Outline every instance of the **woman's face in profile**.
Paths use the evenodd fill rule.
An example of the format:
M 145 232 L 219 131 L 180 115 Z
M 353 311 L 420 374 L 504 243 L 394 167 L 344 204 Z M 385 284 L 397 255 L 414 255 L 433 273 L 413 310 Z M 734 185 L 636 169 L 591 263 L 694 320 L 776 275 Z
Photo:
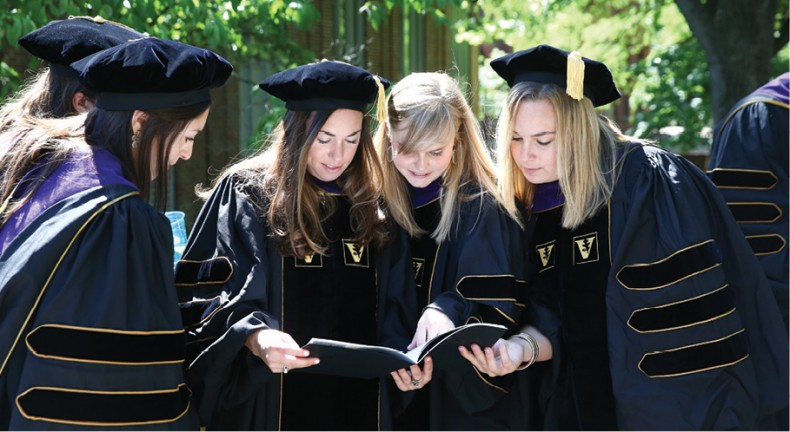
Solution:
M 209 113 L 210 109 L 208 108 L 199 115 L 191 120 L 181 132 L 176 136 L 167 156 L 168 167 L 172 167 L 181 159 L 187 160 L 191 158 L 194 142 L 198 134 L 204 129 Z M 152 180 L 156 178 L 157 172 L 157 162 L 154 157 L 151 162 L 151 170 Z M 158 151 L 153 153 L 158 154 Z
M 338 109 L 333 112 L 321 128 L 314 141 L 310 145 L 307 155 L 307 170 L 314 178 L 327 182 L 334 181 L 348 168 L 356 153 L 360 143 L 363 120 L 363 112 L 347 109 Z

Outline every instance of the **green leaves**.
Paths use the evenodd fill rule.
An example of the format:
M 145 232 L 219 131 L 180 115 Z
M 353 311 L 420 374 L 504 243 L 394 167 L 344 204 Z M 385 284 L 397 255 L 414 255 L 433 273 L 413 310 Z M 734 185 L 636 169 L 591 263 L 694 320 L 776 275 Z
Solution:
M 7 45 L 16 47 L 19 38 L 36 28 L 36 26 L 32 19 L 19 11 L 15 9 L 8 13 L 0 13 L 0 40 L 0 46 Z

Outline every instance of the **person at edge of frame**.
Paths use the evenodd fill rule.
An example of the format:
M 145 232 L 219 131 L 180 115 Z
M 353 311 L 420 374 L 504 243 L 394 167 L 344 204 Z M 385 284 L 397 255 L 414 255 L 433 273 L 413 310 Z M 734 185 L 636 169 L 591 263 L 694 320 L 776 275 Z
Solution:
M 790 265 L 787 244 L 789 227 L 787 222 L 789 193 L 787 178 L 790 159 L 788 152 L 788 137 L 790 133 L 790 120 L 788 113 L 790 98 L 790 72 L 785 72 L 754 91 L 735 104 L 715 131 L 708 164 L 708 176 L 719 189 L 757 257 L 765 272 L 783 316 L 786 327 L 790 322 L 789 313 Z M 790 415 L 786 409 L 778 414 L 778 430 L 785 430 L 789 428 Z
M 96 105 L 84 116 L 38 119 L 33 133 L 25 134 L 0 160 L 0 354 L 0 428 L 8 430 L 110 428 L 186 430 L 199 427 L 184 374 L 185 338 L 174 282 L 173 238 L 168 219 L 161 213 L 168 197 L 161 192 L 156 208 L 147 202 L 153 185 L 166 192 L 168 170 L 181 159 L 190 159 L 196 135 L 205 127 L 211 101 L 209 89 L 223 85 L 233 68 L 225 59 L 208 50 L 168 40 L 145 38 L 110 47 L 71 64 L 82 84 L 96 93 Z

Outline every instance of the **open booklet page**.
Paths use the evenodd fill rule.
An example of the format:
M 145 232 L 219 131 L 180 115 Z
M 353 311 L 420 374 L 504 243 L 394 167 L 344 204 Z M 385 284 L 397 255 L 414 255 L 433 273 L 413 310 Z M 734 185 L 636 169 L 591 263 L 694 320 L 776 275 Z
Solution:
M 461 326 L 433 338 L 422 345 L 408 352 L 403 352 L 387 347 L 365 345 L 315 338 L 302 347 L 310 352 L 310 356 L 320 358 L 320 364 L 306 368 L 298 369 L 299 372 L 314 373 L 361 378 L 374 378 L 385 375 L 392 371 L 418 364 L 428 355 L 432 357 L 435 369 L 454 371 L 463 371 L 471 364 L 459 354 L 458 347 L 462 345 L 468 347 L 472 344 L 477 344 L 482 347 L 491 346 L 505 333 L 506 328 L 500 325 L 483 323 L 474 323 Z

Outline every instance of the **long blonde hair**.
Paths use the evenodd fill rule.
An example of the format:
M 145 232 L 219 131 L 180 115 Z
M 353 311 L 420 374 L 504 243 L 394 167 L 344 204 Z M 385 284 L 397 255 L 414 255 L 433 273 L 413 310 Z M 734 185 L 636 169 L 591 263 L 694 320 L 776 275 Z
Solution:
M 0 108 L 0 132 L 4 131 L 13 125 L 15 122 L 26 121 L 44 116 L 40 109 L 45 105 L 44 100 L 48 98 L 49 69 L 45 68 L 35 76 L 26 81 L 20 89 L 7 101 Z
M 499 161 L 499 190 L 506 199 L 506 207 L 510 212 L 516 209 L 515 200 L 520 200 L 529 210 L 535 193 L 535 185 L 528 182 L 512 159 L 511 146 L 517 109 L 522 101 L 546 100 L 553 106 L 556 117 L 557 127 L 555 138 L 557 171 L 560 186 L 565 198 L 562 222 L 564 228 L 573 229 L 595 214 L 611 197 L 618 175 L 618 144 L 636 140 L 624 135 L 615 124 L 602 114 L 596 111 L 591 101 L 586 97 L 579 101 L 572 99 L 557 85 L 532 82 L 522 82 L 513 86 L 506 100 L 505 106 L 500 115 L 497 127 L 497 150 Z
M 454 219 L 457 215 L 460 201 L 468 201 L 488 194 L 505 207 L 496 187 L 495 175 L 496 171 L 490 154 L 484 143 L 478 122 L 456 80 L 444 73 L 429 73 L 412 73 L 397 83 L 392 89 L 387 101 L 388 119 L 377 131 L 374 140 L 381 163 L 384 177 L 383 185 L 384 197 L 389 211 L 395 220 L 413 237 L 425 234 L 414 219 L 407 183 L 392 162 L 392 151 L 391 131 L 407 127 L 406 133 L 398 151 L 404 153 L 423 151 L 450 136 L 455 136 L 455 148 L 452 162 L 443 176 L 443 190 L 440 203 L 441 215 L 437 228 L 431 233 L 431 237 L 438 242 L 446 240 L 450 235 Z M 472 185 L 474 191 L 465 195 L 461 193 L 462 186 L 468 183 Z

